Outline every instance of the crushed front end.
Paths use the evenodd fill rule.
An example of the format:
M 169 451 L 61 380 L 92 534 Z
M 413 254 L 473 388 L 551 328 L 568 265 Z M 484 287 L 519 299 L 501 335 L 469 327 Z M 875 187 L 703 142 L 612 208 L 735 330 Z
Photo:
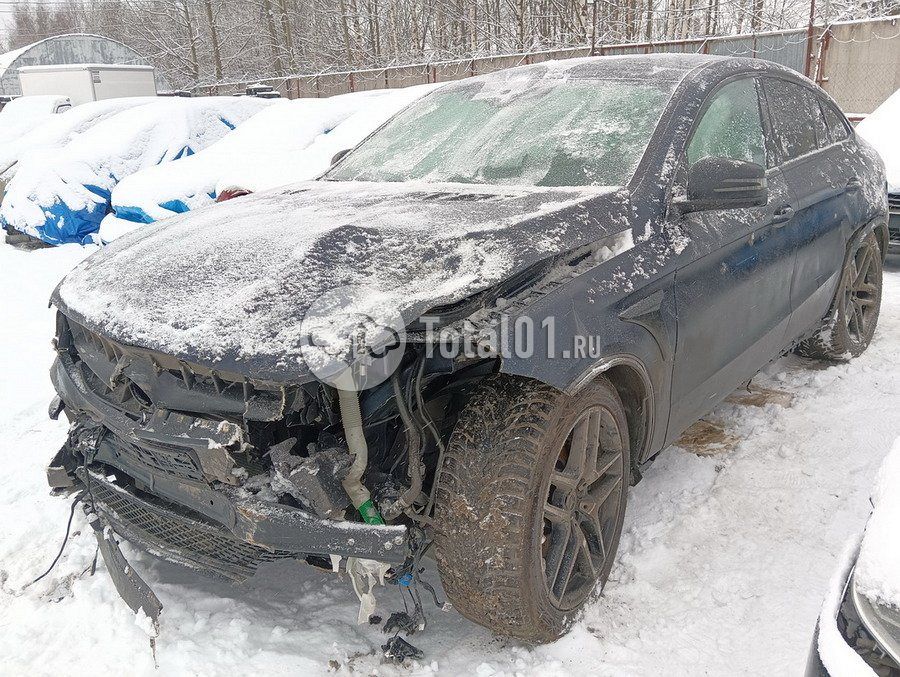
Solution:
M 70 422 L 69 436 L 48 467 L 48 481 L 55 490 L 81 492 L 87 510 L 119 535 L 167 559 L 238 581 L 251 577 L 262 563 L 292 558 L 332 570 L 342 558 L 358 558 L 397 566 L 408 561 L 410 534 L 418 528 L 403 514 L 392 524 L 364 522 L 340 483 L 353 461 L 344 441 L 335 391 L 319 383 L 261 383 L 184 362 L 152 351 L 117 344 L 58 313 L 55 361 L 50 375 L 59 397 L 50 405 L 52 418 L 64 411 Z M 389 469 L 381 477 L 374 466 L 367 480 L 379 494 L 390 494 L 389 464 L 375 452 L 373 459 Z M 372 429 L 392 446 L 397 432 L 389 422 Z

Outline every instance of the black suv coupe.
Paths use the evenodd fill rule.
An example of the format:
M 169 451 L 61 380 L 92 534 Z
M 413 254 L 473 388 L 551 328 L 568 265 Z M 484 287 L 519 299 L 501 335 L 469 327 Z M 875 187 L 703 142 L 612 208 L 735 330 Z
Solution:
M 496 632 L 535 642 L 558 638 L 608 578 L 621 534 L 628 487 L 652 458 L 767 363 L 790 350 L 834 361 L 858 356 L 872 340 L 879 312 L 889 216 L 883 164 L 825 92 L 791 70 L 759 60 L 691 55 L 592 58 L 532 65 L 450 83 L 412 104 L 335 162 L 320 179 L 237 199 L 147 226 L 90 257 L 63 280 L 51 298 L 58 312 L 52 417 L 64 410 L 72 429 L 47 471 L 53 488 L 77 492 L 95 528 L 107 566 L 128 604 L 156 618 L 160 603 L 120 555 L 114 533 L 175 561 L 242 581 L 266 562 L 287 558 L 417 589 L 426 553 L 433 553 L 446 595 L 464 616 Z

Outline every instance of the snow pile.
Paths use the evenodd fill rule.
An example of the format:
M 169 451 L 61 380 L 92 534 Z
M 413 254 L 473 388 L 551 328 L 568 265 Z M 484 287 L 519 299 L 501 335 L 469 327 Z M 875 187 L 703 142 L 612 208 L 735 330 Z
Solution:
M 857 133 L 877 149 L 885 163 L 889 192 L 900 192 L 900 90 L 898 90 L 861 122 L 856 127 Z
M 52 95 L 41 95 L 37 96 L 24 96 L 14 99 L 5 105 L 0 113 L 0 143 L 5 143 L 9 140 L 13 140 L 31 130 L 52 117 L 54 109 L 59 105 L 68 102 L 67 97 Z
M 874 509 L 865 531 L 854 575 L 857 589 L 874 603 L 900 608 L 900 535 L 897 530 L 900 526 L 900 437 L 895 442 L 892 451 L 881 468 L 872 499 Z
M 434 87 L 427 85 L 398 90 L 380 90 L 342 95 L 323 99 L 299 99 L 291 101 L 279 101 L 218 142 L 181 162 L 149 167 L 121 181 L 113 191 L 112 204 L 115 216 L 110 218 L 110 229 L 105 222 L 100 237 L 108 242 L 128 226 L 121 221 L 147 223 L 209 204 L 225 189 L 238 188 L 255 192 L 315 177 L 329 167 L 331 158 L 337 151 L 352 147 L 398 110 Z
M 327 291 L 339 286 L 360 285 L 381 292 L 366 298 L 397 311 L 409 322 L 433 305 L 460 299 L 503 279 L 512 272 L 622 228 L 601 216 L 605 202 L 587 207 L 584 202 L 611 193 L 611 189 L 538 189 L 405 183 L 387 184 L 316 181 L 259 193 L 153 224 L 115 242 L 69 275 L 59 289 L 61 303 L 77 318 L 119 340 L 220 365 L 223 369 L 272 378 L 284 373 L 306 373 L 301 351 L 306 337 L 300 326 L 305 311 Z M 383 315 L 377 308 L 354 308 L 374 316 Z
M 204 97 L 193 99 L 165 98 L 120 113 L 93 126 L 61 148 L 32 150 L 21 158 L 16 175 L 7 187 L 0 213 L 3 223 L 53 244 L 88 241 L 107 212 L 112 189 L 119 180 L 144 168 L 190 155 L 212 144 L 271 102 L 251 97 Z
M 30 131 L 15 138 L 8 138 L 5 134 L 0 147 L 0 175 L 7 182 L 14 176 L 19 159 L 29 151 L 40 149 L 56 148 L 64 145 L 96 124 L 127 109 L 156 101 L 156 97 L 131 97 L 90 102 L 75 107 L 63 113 L 46 117 L 40 124 Z

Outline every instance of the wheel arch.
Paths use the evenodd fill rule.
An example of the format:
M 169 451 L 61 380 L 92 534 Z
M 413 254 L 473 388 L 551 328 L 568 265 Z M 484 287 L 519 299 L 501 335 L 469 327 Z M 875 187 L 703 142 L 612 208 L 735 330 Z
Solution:
M 623 403 L 628 424 L 632 470 L 637 471 L 638 466 L 648 455 L 656 413 L 654 405 L 654 391 L 652 381 L 647 370 L 639 359 L 631 355 L 614 355 L 601 360 L 575 380 L 565 391 L 569 396 L 576 396 L 581 389 L 601 376 L 607 379 L 614 387 Z M 633 472 L 635 477 L 639 477 L 639 473 Z
M 883 262 L 886 258 L 888 253 L 889 241 L 889 231 L 887 223 L 883 221 L 874 223 L 873 231 L 879 243 Z

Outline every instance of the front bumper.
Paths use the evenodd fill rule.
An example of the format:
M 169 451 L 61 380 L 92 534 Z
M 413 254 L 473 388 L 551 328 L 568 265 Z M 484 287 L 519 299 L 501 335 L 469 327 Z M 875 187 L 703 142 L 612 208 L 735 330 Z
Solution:
M 167 559 L 239 580 L 250 577 L 261 563 L 280 559 L 339 556 L 367 558 L 389 563 L 402 563 L 408 555 L 408 529 L 401 525 L 377 525 L 324 519 L 301 509 L 244 495 L 238 488 L 221 485 L 214 487 L 195 471 L 201 465 L 189 461 L 198 449 L 186 446 L 183 431 L 201 426 L 203 420 L 181 415 L 170 416 L 177 425 L 166 438 L 156 430 L 145 435 L 147 423 L 135 422 L 89 389 L 68 354 L 60 353 L 50 372 L 53 383 L 68 412 L 100 423 L 110 432 L 100 437 L 87 464 L 67 443 L 50 464 L 48 476 L 51 486 L 86 488 L 97 512 L 122 536 Z
M 831 607 L 827 614 L 825 608 L 816 625 L 805 673 L 806 677 L 838 677 L 835 666 L 855 666 L 860 675 L 865 672 L 867 667 L 880 677 L 900 677 L 900 668 L 884 645 L 878 642 L 877 635 L 859 612 L 859 601 L 855 599 L 852 574 L 855 557 L 853 561 L 839 573 L 844 581 L 840 592 L 831 600 L 826 600 L 826 608 Z M 823 632 L 830 636 L 831 646 L 824 650 L 820 640 Z M 823 654 L 827 649 L 830 659 Z

